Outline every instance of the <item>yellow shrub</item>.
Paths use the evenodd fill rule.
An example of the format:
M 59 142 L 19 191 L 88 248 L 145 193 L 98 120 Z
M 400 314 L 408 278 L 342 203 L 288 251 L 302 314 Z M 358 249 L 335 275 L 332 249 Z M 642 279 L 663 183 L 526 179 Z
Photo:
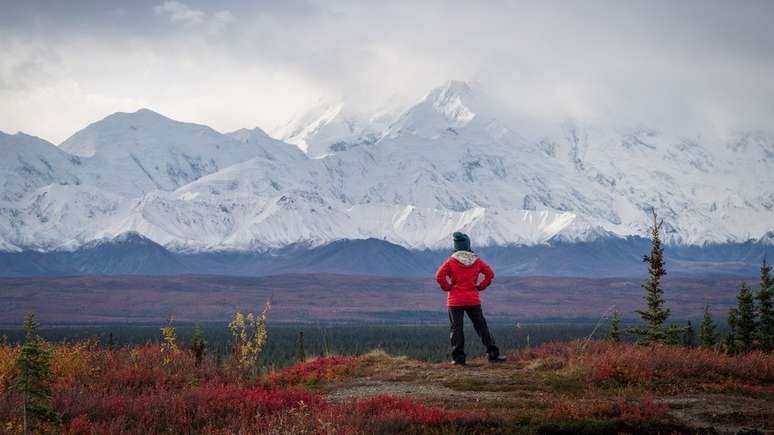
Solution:
M 271 307 L 271 300 L 268 300 L 262 312 L 258 315 L 250 313 L 245 317 L 241 312 L 237 311 L 234 319 L 229 324 L 229 328 L 234 338 L 235 354 L 236 361 L 239 366 L 249 369 L 254 369 L 257 362 L 257 359 L 266 343 L 268 338 L 265 324 L 267 313 Z
M 4 424 L 4 433 L 11 434 L 24 434 L 24 425 L 21 417 L 15 417 Z
M 52 372 L 55 378 L 60 379 L 68 384 L 78 378 L 87 375 L 91 366 L 93 349 L 91 343 L 87 342 L 77 342 L 71 344 L 65 343 L 52 346 L 53 356 L 51 363 Z
M 4 391 L 13 377 L 15 369 L 15 364 L 20 352 L 20 347 L 7 344 L 0 344 L 0 392 Z
M 162 336 L 162 341 L 160 351 L 163 358 L 163 364 L 166 365 L 170 364 L 173 360 L 174 356 L 180 352 L 176 340 L 176 330 L 171 324 L 171 318 L 167 325 L 161 328 Z

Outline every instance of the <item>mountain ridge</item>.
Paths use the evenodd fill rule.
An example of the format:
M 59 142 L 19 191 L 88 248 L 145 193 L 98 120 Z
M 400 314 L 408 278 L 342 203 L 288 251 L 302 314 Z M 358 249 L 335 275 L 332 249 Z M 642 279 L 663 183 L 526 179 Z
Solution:
M 241 250 L 188 252 L 172 251 L 137 233 L 131 232 L 86 243 L 72 250 L 0 252 L 0 276 L 12 277 L 39 276 L 110 275 L 124 274 L 139 275 L 216 274 L 234 276 L 268 276 L 287 273 L 330 273 L 401 277 L 432 277 L 437 268 L 450 254 L 450 249 L 408 249 L 381 239 L 338 240 L 324 245 L 293 244 L 263 252 Z M 567 243 L 563 242 L 537 245 L 474 247 L 475 251 L 494 268 L 499 276 L 539 276 L 562 277 L 644 277 L 647 271 L 641 257 L 650 248 L 650 241 L 639 237 L 628 237 Z M 774 256 L 774 245 L 748 241 L 741 243 L 704 246 L 668 247 L 665 256 L 670 276 L 737 277 L 755 276 L 763 258 Z
M 774 139 L 764 132 L 752 132 L 729 139 L 679 136 L 647 128 L 612 129 L 569 122 L 546 130 L 520 122 L 478 84 L 452 81 L 432 91 L 398 116 L 387 116 L 378 122 L 350 128 L 333 128 L 316 139 L 319 154 L 305 154 L 295 146 L 273 138 L 260 128 L 242 129 L 224 134 L 200 124 L 179 122 L 147 109 L 113 114 L 84 128 L 62 143 L 62 148 L 28 135 L 0 135 L 4 163 L 0 167 L 0 184 L 4 185 L 0 208 L 0 251 L 76 249 L 87 242 L 134 231 L 175 252 L 234 251 L 268 251 L 297 243 L 324 246 L 342 239 L 382 239 L 410 249 L 440 249 L 451 231 L 465 230 L 482 246 L 542 245 L 646 235 L 650 210 L 655 208 L 665 220 L 665 242 L 676 246 L 768 240 L 774 219 Z M 329 121 L 347 124 L 347 108 L 339 105 Z M 368 141 L 350 133 L 367 130 L 373 133 Z M 321 118 L 308 117 L 312 125 Z

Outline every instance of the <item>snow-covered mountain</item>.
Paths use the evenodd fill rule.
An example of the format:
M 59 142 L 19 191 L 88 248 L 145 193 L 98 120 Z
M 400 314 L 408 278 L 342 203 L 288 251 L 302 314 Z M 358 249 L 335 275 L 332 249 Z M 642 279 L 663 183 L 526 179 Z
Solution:
M 280 126 L 272 131 L 273 135 L 283 141 L 295 145 L 309 156 L 313 158 L 319 158 L 334 153 L 346 151 L 354 147 L 373 144 L 379 140 L 397 115 L 396 110 L 392 105 L 388 105 L 367 116 L 348 110 L 347 106 L 341 101 L 320 101 L 309 110 L 297 115 L 287 123 Z
M 101 189 L 130 196 L 136 196 L 154 190 L 168 191 L 176 189 L 204 176 L 252 158 L 298 158 L 288 146 L 267 136 L 258 130 L 254 130 L 248 134 L 236 132 L 231 135 L 224 135 L 206 126 L 175 121 L 147 109 L 142 109 L 133 113 L 116 113 L 79 131 L 60 145 L 61 149 L 82 159 L 83 170 Z
M 665 218 L 668 243 L 685 245 L 768 240 L 774 227 L 774 136 L 763 132 L 746 132 L 730 137 L 713 137 L 701 132 L 686 137 L 643 127 L 621 129 L 568 122 L 550 127 L 510 114 L 503 104 L 476 84 L 453 81 L 433 90 L 399 115 L 354 116 L 342 103 L 320 105 L 274 133 L 278 140 L 255 128 L 223 134 L 205 126 L 172 120 L 149 110 L 114 114 L 85 128 L 57 147 L 33 136 L 0 134 L 0 184 L 0 251 L 75 249 L 95 240 L 111 239 L 124 233 L 139 234 L 173 251 L 188 252 L 276 250 L 290 245 L 320 246 L 342 239 L 378 239 L 412 249 L 446 249 L 451 231 L 469 231 L 478 247 L 583 242 L 633 235 L 645 236 L 652 208 Z

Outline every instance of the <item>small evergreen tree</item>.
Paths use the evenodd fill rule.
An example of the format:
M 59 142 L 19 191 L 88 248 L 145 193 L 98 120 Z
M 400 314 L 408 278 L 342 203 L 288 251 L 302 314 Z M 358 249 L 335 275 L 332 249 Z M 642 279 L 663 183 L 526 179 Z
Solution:
M 202 331 L 200 325 L 197 323 L 195 326 L 192 337 L 190 348 L 195 360 L 195 366 L 200 367 L 206 352 L 206 341 L 204 340 Z
M 295 358 L 297 362 L 303 362 L 306 360 L 306 356 L 304 346 L 304 335 L 303 331 L 299 331 L 298 334 L 296 352 L 296 358 Z
M 750 352 L 753 348 L 753 341 L 756 327 L 754 303 L 752 292 L 744 281 L 741 285 L 737 298 L 737 315 L 735 325 L 735 337 L 737 350 L 741 352 Z
M 60 418 L 51 406 L 50 385 L 52 374 L 50 366 L 52 355 L 43 339 L 37 335 L 38 324 L 34 319 L 34 315 L 29 313 L 24 323 L 26 334 L 25 342 L 16 363 L 17 376 L 15 380 L 15 388 L 21 394 L 23 402 L 22 406 L 24 433 L 27 434 L 42 422 L 55 422 Z
M 725 338 L 725 347 L 727 353 L 734 354 L 738 352 L 737 341 L 737 334 L 736 334 L 738 318 L 738 308 L 733 307 L 728 310 L 728 332 Z
M 716 345 L 717 341 L 716 326 L 713 321 L 710 312 L 709 305 L 705 305 L 704 311 L 704 315 L 700 330 L 700 345 L 705 348 L 712 349 Z
M 613 316 L 610 323 L 610 329 L 608 333 L 607 339 L 613 342 L 620 342 L 620 318 L 618 312 L 614 312 Z
M 114 346 L 113 333 L 111 332 L 109 332 L 108 339 L 108 344 L 107 342 L 108 350 L 112 351 Z
M 755 338 L 758 342 L 758 347 L 762 350 L 768 352 L 774 350 L 774 309 L 772 305 L 772 293 L 774 293 L 774 284 L 771 274 L 772 267 L 767 262 L 764 256 L 760 270 L 760 287 L 755 296 L 757 303 L 757 327 L 755 333 Z
M 652 239 L 651 254 L 643 257 L 643 261 L 649 264 L 649 278 L 642 286 L 646 291 L 647 310 L 636 310 L 645 323 L 644 327 L 629 327 L 626 331 L 640 337 L 637 341 L 641 344 L 656 343 L 664 343 L 677 344 L 678 336 L 683 332 L 684 328 L 663 325 L 670 314 L 670 309 L 664 307 L 663 290 L 661 286 L 661 278 L 666 275 L 663 258 L 663 249 L 660 237 L 660 232 L 663 225 L 663 220 L 658 220 L 654 209 L 653 214 L 653 226 L 650 231 Z
M 692 326 L 692 322 L 688 319 L 686 326 L 683 331 L 682 338 L 682 345 L 688 347 L 693 347 L 695 343 L 694 342 L 694 330 Z

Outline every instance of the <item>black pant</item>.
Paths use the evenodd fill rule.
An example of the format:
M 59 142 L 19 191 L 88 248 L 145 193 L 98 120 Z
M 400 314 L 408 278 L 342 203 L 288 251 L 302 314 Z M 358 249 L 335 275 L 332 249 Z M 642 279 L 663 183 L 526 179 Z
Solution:
M 470 305 L 468 306 L 452 306 L 448 307 L 450 323 L 450 338 L 452 351 L 451 353 L 453 360 L 460 362 L 465 362 L 466 357 L 464 349 L 464 332 L 463 327 L 464 315 L 466 312 L 473 325 L 475 330 L 486 349 L 490 359 L 499 356 L 499 350 L 494 341 L 490 333 L 480 305 Z

